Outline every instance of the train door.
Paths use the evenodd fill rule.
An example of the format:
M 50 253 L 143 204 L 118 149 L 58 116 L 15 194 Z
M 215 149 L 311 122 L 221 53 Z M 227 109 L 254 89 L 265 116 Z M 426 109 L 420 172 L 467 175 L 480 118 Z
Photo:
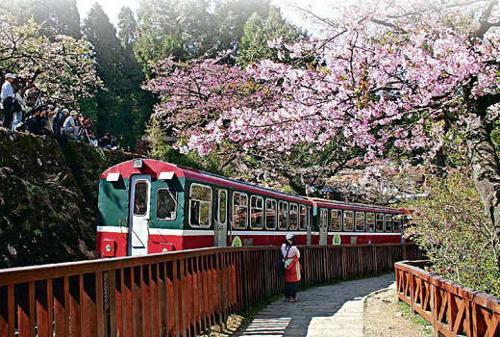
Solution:
M 323 208 L 320 209 L 319 226 L 319 245 L 327 245 L 328 237 L 328 210 Z
M 311 210 L 312 211 L 310 206 L 307 206 L 307 216 L 306 214 L 307 220 L 307 246 L 313 245 L 312 244 L 312 225 L 313 227 Z
M 133 175 L 131 179 L 130 187 L 131 191 L 129 210 L 130 214 L 129 233 L 129 241 L 128 255 L 132 256 L 145 255 L 148 253 L 149 221 L 150 223 L 150 206 L 151 184 L 151 176 L 147 175 Z
M 214 236 L 215 234 L 215 246 L 223 247 L 227 246 L 227 210 L 228 194 L 227 190 L 218 190 L 217 206 L 217 210 L 215 218 L 215 225 L 214 227 L 215 231 Z

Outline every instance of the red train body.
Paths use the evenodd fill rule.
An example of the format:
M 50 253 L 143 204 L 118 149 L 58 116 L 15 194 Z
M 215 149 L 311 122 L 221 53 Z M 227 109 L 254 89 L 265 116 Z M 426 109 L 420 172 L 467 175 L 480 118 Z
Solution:
M 99 192 L 99 205 L 100 217 L 97 229 L 97 253 L 103 257 L 138 255 L 212 246 L 267 245 L 280 245 L 287 233 L 294 232 L 298 244 L 326 245 L 331 244 L 400 243 L 404 216 L 403 211 L 390 208 L 295 196 L 208 173 L 155 160 L 138 159 L 115 165 L 101 174 Z

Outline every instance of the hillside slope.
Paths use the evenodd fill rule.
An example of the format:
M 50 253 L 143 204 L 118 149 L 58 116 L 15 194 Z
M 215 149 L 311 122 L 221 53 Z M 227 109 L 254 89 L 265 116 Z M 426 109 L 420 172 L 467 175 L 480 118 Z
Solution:
M 98 175 L 108 167 L 120 162 L 133 158 L 133 154 L 116 151 L 106 151 L 94 148 L 86 144 L 71 142 L 60 144 L 54 139 L 49 137 L 40 137 L 23 133 L 15 133 L 0 127 L 0 268 L 7 267 L 92 258 L 95 244 L 95 228 L 97 216 Z

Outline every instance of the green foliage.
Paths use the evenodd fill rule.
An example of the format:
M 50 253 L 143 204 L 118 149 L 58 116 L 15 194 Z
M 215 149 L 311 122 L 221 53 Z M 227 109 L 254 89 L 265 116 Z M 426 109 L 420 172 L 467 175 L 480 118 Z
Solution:
M 31 19 L 22 24 L 0 8 L 0 69 L 4 72 L 16 72 L 21 78 L 32 80 L 43 95 L 44 99 L 71 107 L 77 106 L 79 100 L 91 97 L 101 84 L 96 72 L 91 45 L 85 38 L 77 40 L 71 37 L 62 35 L 54 37 L 43 35 L 41 26 Z
M 429 193 L 429 197 L 408 203 L 404 207 L 417 210 L 414 225 L 407 230 L 406 234 L 412 237 L 415 242 L 425 250 L 432 263 L 434 271 L 441 274 L 445 277 L 476 290 L 487 292 L 500 298 L 500 268 L 497 264 L 497 257 L 500 253 L 500 246 L 495 241 L 495 230 L 493 224 L 484 214 L 480 198 L 468 173 L 453 171 L 445 179 L 433 177 L 428 180 L 424 192 Z
M 240 65 L 244 66 L 255 63 L 263 59 L 270 59 L 275 61 L 279 61 L 278 54 L 278 49 L 268 47 L 268 41 L 279 39 L 285 43 L 292 43 L 297 42 L 305 37 L 305 34 L 297 27 L 287 22 L 281 15 L 279 8 L 271 7 L 268 16 L 264 19 L 256 12 L 249 18 L 244 27 L 244 35 L 241 37 L 237 60 Z
M 410 306 L 405 302 L 401 301 L 399 301 L 399 305 L 402 316 L 406 319 L 411 321 L 419 326 L 420 333 L 425 337 L 432 337 L 432 333 L 433 329 L 431 324 L 421 316 L 414 312 Z
M 207 171 L 217 174 L 228 175 L 232 173 L 230 170 L 221 168 L 220 161 L 216 155 L 201 156 L 194 152 L 190 152 L 186 154 L 182 153 L 169 142 L 167 141 L 165 129 L 164 131 L 159 120 L 153 117 L 147 129 L 147 135 L 149 142 L 150 150 L 147 157 L 149 157 L 179 165 Z
M 19 21 L 24 23 L 33 18 L 35 22 L 41 25 L 41 30 L 45 35 L 53 37 L 57 35 L 66 35 L 78 39 L 82 36 L 80 26 L 80 17 L 77 6 L 77 0 L 6 0 L 1 2 L 0 6 L 14 15 Z
M 159 1 L 155 0 L 143 0 L 138 12 L 138 29 L 137 38 L 134 48 L 137 58 L 148 74 L 150 70 L 150 66 L 159 60 L 171 56 L 178 60 L 186 60 L 205 55 L 212 56 L 222 51 L 236 48 L 243 33 L 243 28 L 248 18 L 255 12 L 259 15 L 266 16 L 269 9 L 269 0 L 248 1 L 244 0 L 188 0 L 184 1 L 170 0 Z
M 130 7 L 122 7 L 118 17 L 119 22 L 118 23 L 118 37 L 120 40 L 123 47 L 127 50 L 131 50 L 134 43 L 136 39 L 137 33 L 137 22 L 134 14 Z
M 141 85 L 144 78 L 140 67 L 136 61 L 130 44 L 133 40 L 133 33 L 134 21 L 128 21 L 133 19 L 133 14 L 125 9 L 121 11 L 119 27 L 123 30 L 119 31 L 118 35 L 122 40 L 117 37 L 117 32 L 100 5 L 95 4 L 84 22 L 83 31 L 94 47 L 97 63 L 97 70 L 104 83 L 105 88 L 98 91 L 94 102 L 84 102 L 81 106 L 84 113 L 95 117 L 98 136 L 108 132 L 116 136 L 124 147 L 134 148 L 137 140 L 144 132 L 145 125 L 153 104 L 152 96 L 141 89 Z
M 61 144 L 51 137 L 43 138 L 24 133 L 13 133 L 0 128 L 0 204 L 0 268 L 84 259 L 92 257 L 95 244 L 95 227 L 97 220 L 97 199 L 99 176 L 105 169 L 120 162 L 132 159 L 133 155 L 118 151 L 104 151 L 80 142 L 69 142 Z

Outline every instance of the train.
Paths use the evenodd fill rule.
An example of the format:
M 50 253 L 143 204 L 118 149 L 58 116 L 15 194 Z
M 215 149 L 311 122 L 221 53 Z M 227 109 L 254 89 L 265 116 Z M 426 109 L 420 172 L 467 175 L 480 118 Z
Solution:
M 287 233 L 294 233 L 298 245 L 325 245 L 399 243 L 404 240 L 401 233 L 406 222 L 406 210 L 293 195 L 195 169 L 151 159 L 135 159 L 120 163 L 105 170 L 100 177 L 98 202 L 99 216 L 96 237 L 96 250 L 99 257 L 136 256 L 214 246 L 234 246 L 281 245 Z

